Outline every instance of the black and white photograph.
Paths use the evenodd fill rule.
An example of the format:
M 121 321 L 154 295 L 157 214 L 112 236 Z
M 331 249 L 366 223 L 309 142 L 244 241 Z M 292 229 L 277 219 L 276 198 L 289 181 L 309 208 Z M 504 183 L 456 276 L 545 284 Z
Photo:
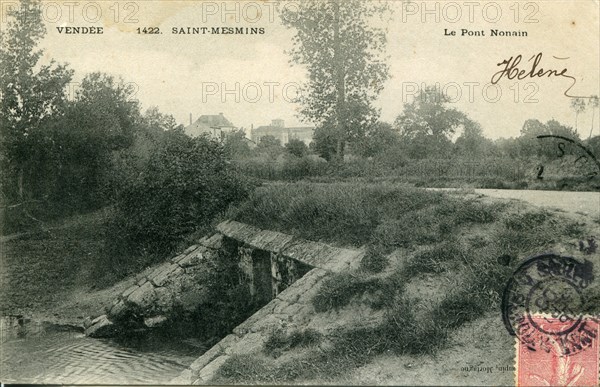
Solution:
M 0 385 L 105 386 L 217 385 L 456 386 L 596 386 L 600 385 L 600 5 L 597 0 L 473 0 L 0 0 Z

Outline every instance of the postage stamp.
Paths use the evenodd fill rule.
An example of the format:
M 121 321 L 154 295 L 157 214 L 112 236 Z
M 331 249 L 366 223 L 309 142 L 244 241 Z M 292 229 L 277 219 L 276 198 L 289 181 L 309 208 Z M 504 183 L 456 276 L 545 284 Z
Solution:
M 592 386 L 598 384 L 598 365 L 599 357 L 597 337 L 600 333 L 598 323 L 596 319 L 585 317 L 577 329 L 559 340 L 546 335 L 544 343 L 544 347 L 534 351 L 525 341 L 517 340 L 516 361 L 516 386 Z M 558 318 L 551 318 L 541 315 L 533 315 L 530 320 L 540 328 L 539 334 L 543 335 L 542 329 L 547 332 L 561 332 L 571 327 L 569 321 L 562 321 Z M 574 350 L 570 356 L 564 356 L 562 346 L 566 341 Z
M 550 254 L 545 254 L 528 259 L 517 268 L 505 291 L 502 306 L 503 317 L 506 329 L 517 338 L 516 353 L 516 382 L 518 386 L 558 385 L 579 386 L 596 385 L 598 380 L 598 318 L 586 313 L 591 307 L 585 291 L 594 279 L 592 262 L 585 260 L 581 262 L 574 258 Z

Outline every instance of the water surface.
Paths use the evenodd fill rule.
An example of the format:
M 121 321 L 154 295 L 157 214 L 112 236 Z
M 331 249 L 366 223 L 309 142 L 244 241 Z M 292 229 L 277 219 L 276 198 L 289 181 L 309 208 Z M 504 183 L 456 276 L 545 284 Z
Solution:
M 16 317 L 1 317 L 0 322 L 0 380 L 5 383 L 52 383 L 77 384 L 165 384 L 178 375 L 208 348 L 192 340 L 158 335 L 140 335 L 119 340 L 109 339 L 92 339 L 85 336 L 79 328 L 31 321 Z

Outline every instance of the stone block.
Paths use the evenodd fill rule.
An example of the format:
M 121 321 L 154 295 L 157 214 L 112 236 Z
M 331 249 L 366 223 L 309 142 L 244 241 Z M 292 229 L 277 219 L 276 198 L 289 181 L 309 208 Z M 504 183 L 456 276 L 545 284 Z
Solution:
M 278 314 L 282 313 L 284 309 L 288 307 L 290 304 L 287 302 L 283 300 L 278 299 L 274 299 L 277 301 L 272 311 L 272 313 Z
M 106 315 L 102 315 L 92 321 L 91 325 L 84 331 L 85 335 L 89 337 L 97 338 L 101 338 L 112 337 L 116 332 L 116 328 L 114 324 L 110 321 Z
M 162 315 L 158 315 L 160 316 L 149 317 L 144 319 L 144 325 L 149 328 L 155 328 L 160 326 L 163 324 L 167 321 L 167 317 L 166 317 Z
M 127 289 L 122 293 L 121 297 L 125 299 L 132 293 L 140 287 L 136 284 L 133 285 Z
M 127 306 L 125 305 L 124 301 L 120 300 L 115 303 L 112 306 L 108 312 L 108 316 L 113 319 L 119 319 L 124 315 L 127 310 Z
M 186 255 L 190 253 L 194 250 L 198 248 L 200 246 L 196 245 L 192 245 L 190 246 L 185 250 L 183 250 L 185 251 L 181 254 Z
M 192 363 L 189 368 L 191 369 L 194 375 L 198 376 L 201 369 L 202 369 L 216 358 L 224 353 L 221 348 L 218 344 L 211 348 L 207 351 L 201 356 Z
M 171 282 L 177 281 L 177 276 L 183 272 L 183 269 L 176 264 L 167 264 L 169 265 L 154 276 L 149 278 L 152 283 L 156 286 L 164 286 L 166 282 L 170 281 Z
M 187 256 L 184 254 L 180 254 L 174 257 L 170 260 L 173 263 L 177 263 L 177 262 Z
M 283 314 L 285 314 L 293 317 L 298 316 L 303 313 L 302 312 L 306 310 L 306 308 L 304 305 L 300 304 L 296 303 L 298 304 L 294 304 L 290 305 L 283 310 Z
M 220 346 L 221 350 L 225 351 L 229 348 L 231 348 L 238 340 L 239 342 L 239 337 L 234 334 L 229 334 L 219 342 L 216 346 Z
M 280 252 L 285 256 L 299 261 L 314 267 L 322 267 L 328 260 L 328 258 L 335 249 L 335 248 L 323 243 L 304 240 L 298 240 L 285 247 L 286 248 Z
M 166 270 L 167 270 L 173 265 L 171 262 L 167 261 L 162 263 L 155 268 L 150 274 L 146 276 L 149 280 L 156 277 Z
M 210 363 L 202 369 L 199 372 L 198 376 L 203 382 L 207 382 L 211 380 L 215 376 L 217 372 L 220 368 L 230 357 L 226 355 L 222 355 L 217 358 Z
M 156 296 L 153 285 L 149 282 L 146 282 L 137 289 L 127 298 L 127 302 L 131 303 L 143 309 L 150 307 L 154 301 Z
M 177 262 L 178 265 L 184 268 L 185 268 L 198 265 L 204 258 L 203 252 L 198 251 L 198 252 L 193 253 L 185 256 Z
M 256 333 L 249 333 L 246 335 L 235 344 L 231 348 L 231 352 L 237 355 L 241 355 L 253 353 L 261 351 L 264 344 L 267 338 L 265 334 L 258 332 Z
M 280 252 L 283 248 L 294 240 L 293 236 L 273 231 L 265 230 L 261 230 L 261 231 L 251 236 L 248 240 L 243 241 L 256 248 L 268 251 L 275 252 Z
M 302 286 L 301 279 L 280 293 L 277 298 L 285 302 L 289 303 L 293 303 L 297 302 L 299 298 L 303 295 L 303 293 L 307 290 L 305 286 Z
M 204 244 L 203 245 L 214 250 L 219 250 L 222 246 L 223 239 L 223 235 L 219 233 L 216 233 L 206 240 Z
M 226 221 L 221 223 L 216 227 L 219 232 L 224 235 L 230 238 L 235 239 L 239 241 L 244 241 L 250 239 L 251 235 L 257 234 L 261 231 L 259 228 L 249 225 L 234 221 Z
M 84 329 L 86 329 L 90 327 L 92 325 L 93 319 L 88 316 L 89 317 L 85 317 L 83 321 L 83 325 Z
M 283 319 L 281 314 L 271 314 L 258 321 L 250 327 L 250 333 L 257 333 L 261 332 L 263 333 L 270 332 L 276 329 L 282 328 L 285 324 L 285 320 Z
M 192 380 L 193 376 L 192 377 L 192 372 L 190 369 L 186 369 L 178 376 L 174 378 L 169 381 L 169 384 L 178 385 L 188 385 L 192 384 Z

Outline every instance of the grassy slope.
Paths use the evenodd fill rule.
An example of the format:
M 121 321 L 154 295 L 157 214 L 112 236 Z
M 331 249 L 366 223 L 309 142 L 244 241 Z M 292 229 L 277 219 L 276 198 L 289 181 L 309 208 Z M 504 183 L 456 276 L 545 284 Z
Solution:
M 263 356 L 234 356 L 222 367 L 218 382 L 276 382 L 357 383 L 366 381 L 352 376 L 353 369 L 372 370 L 382 356 L 421 358 L 447 352 L 457 345 L 456 336 L 469 324 L 478 324 L 483 315 L 497 324 L 501 316 L 498 312 L 502 290 L 512 272 L 524 258 L 550 250 L 576 249 L 577 241 L 593 234 L 598 225 L 564 217 L 546 210 L 515 204 L 486 201 L 476 197 L 466 198 L 456 195 L 391 186 L 335 183 L 330 185 L 298 183 L 294 184 L 275 184 L 259 189 L 247 203 L 230 213 L 233 218 L 256 225 L 338 245 L 367 246 L 369 251 L 359 272 L 335 276 L 325 282 L 313 303 L 318 313 L 344 312 L 357 307 L 356 300 L 366 300 L 371 309 L 385 311 L 379 325 L 366 328 L 349 325 L 345 330 L 321 339 L 325 346 L 319 344 L 319 335 L 309 331 L 290 332 L 288 337 L 276 332 L 265 348 Z M 497 352 L 512 350 L 509 340 L 501 345 Z M 396 382 L 401 372 L 391 376 L 389 382 Z M 473 346 L 473 342 L 463 340 L 463 344 Z M 504 359 L 507 353 L 501 353 L 497 358 Z M 482 335 L 473 340 L 486 340 Z
M 46 225 L 45 230 L 35 230 L 15 238 L 7 238 L 0 244 L 0 314 L 22 314 L 28 317 L 35 317 L 73 323 L 83 317 L 101 313 L 104 305 L 109 303 L 135 279 L 116 282 L 131 272 L 121 272 L 116 265 L 104 265 L 107 248 L 102 231 L 108 214 L 107 209 L 92 213 L 77 216 Z

